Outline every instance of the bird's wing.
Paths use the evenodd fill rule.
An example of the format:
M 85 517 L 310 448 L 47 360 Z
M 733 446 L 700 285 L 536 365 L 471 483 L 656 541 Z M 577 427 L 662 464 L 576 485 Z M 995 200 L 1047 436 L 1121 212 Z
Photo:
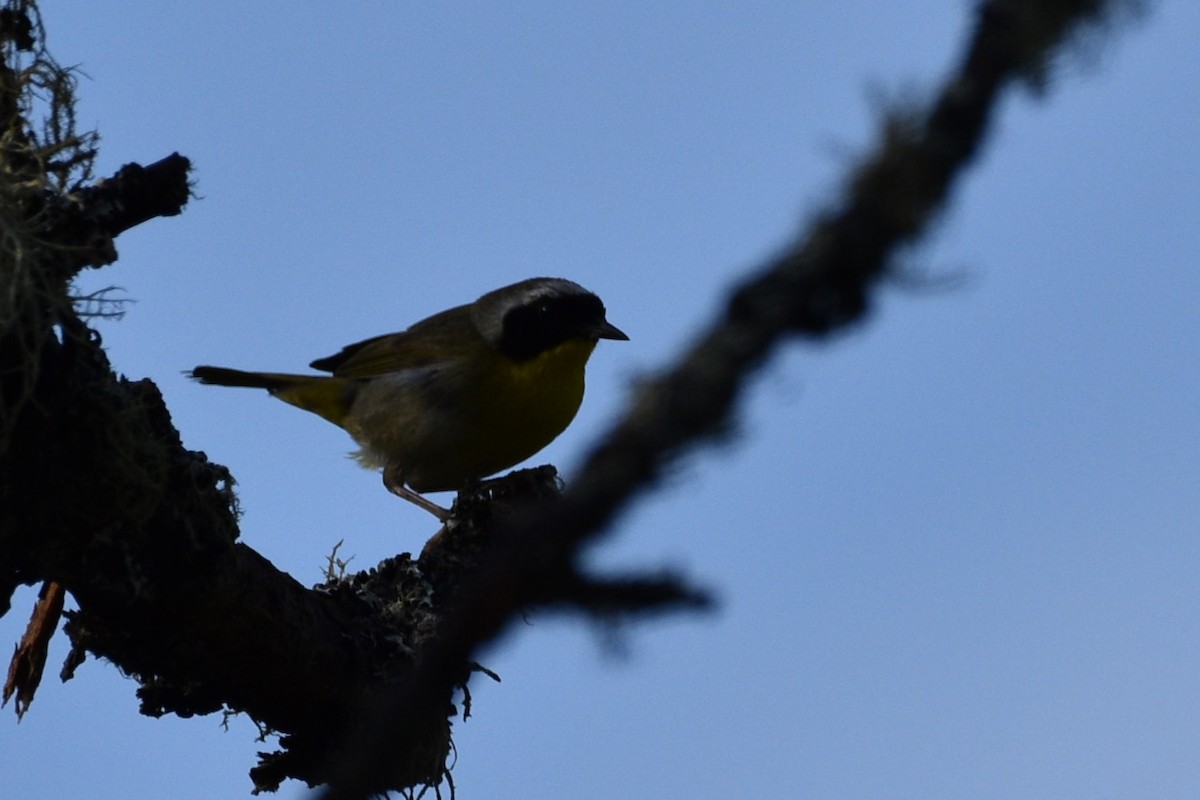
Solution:
M 461 307 L 442 312 L 417 323 L 405 331 L 374 337 L 346 346 L 336 354 L 311 362 L 311 368 L 331 372 L 335 376 L 356 379 L 370 378 L 402 370 L 422 367 L 451 360 L 463 350 L 478 346 L 479 335 L 472 323 L 468 314 Z

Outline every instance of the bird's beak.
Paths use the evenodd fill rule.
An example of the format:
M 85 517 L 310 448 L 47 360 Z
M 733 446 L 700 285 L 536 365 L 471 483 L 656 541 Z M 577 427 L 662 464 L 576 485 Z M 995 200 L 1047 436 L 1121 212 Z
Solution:
M 593 332 L 596 337 L 600 339 L 621 340 L 630 340 L 626 334 L 606 320 L 605 319 L 602 323 L 596 326 Z

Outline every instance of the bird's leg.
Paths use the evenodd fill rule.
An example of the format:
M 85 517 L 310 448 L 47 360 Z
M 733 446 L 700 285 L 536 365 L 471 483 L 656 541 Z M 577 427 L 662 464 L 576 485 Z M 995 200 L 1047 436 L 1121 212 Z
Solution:
M 383 483 L 390 492 L 414 504 L 431 513 L 444 523 L 450 516 L 450 511 L 434 503 L 406 486 L 400 470 L 394 465 L 389 465 L 383 469 Z

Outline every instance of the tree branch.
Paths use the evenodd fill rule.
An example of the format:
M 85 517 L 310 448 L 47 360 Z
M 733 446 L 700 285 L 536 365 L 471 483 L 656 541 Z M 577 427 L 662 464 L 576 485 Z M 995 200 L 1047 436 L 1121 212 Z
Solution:
M 1022 80 L 1032 84 L 1044 78 L 1044 68 L 1056 48 L 1087 25 L 1106 22 L 1125 4 L 1098 0 L 995 0 L 979 5 L 974 31 L 962 60 L 928 110 L 887 119 L 881 145 L 850 178 L 844 199 L 817 217 L 805 237 L 735 289 L 725 310 L 675 366 L 640 385 L 632 407 L 588 457 L 577 479 L 557 502 L 545 504 L 497 537 L 501 542 L 472 574 L 464 576 L 456 608 L 421 657 L 411 678 L 391 696 L 376 699 L 372 735 L 358 742 L 322 800 L 365 798 L 387 762 L 386 741 L 429 713 L 453 691 L 448 671 L 500 635 L 528 601 L 572 600 L 562 589 L 561 576 L 577 574 L 580 549 L 598 536 L 632 497 L 651 488 L 665 469 L 691 447 L 726 431 L 741 391 L 775 346 L 791 334 L 818 338 L 863 320 L 869 308 L 868 292 L 885 274 L 895 251 L 918 238 L 947 203 L 954 185 L 981 147 L 1001 91 Z
M 110 178 L 69 193 L 52 196 L 47 208 L 50 218 L 46 226 L 46 238 L 72 250 L 75 257 L 63 259 L 61 266 L 68 277 L 83 268 L 104 266 L 116 260 L 117 256 L 113 241 L 118 235 L 151 219 L 179 215 L 190 196 L 189 173 L 191 169 L 190 161 L 176 152 L 147 166 L 131 163 L 124 165 Z
M 999 92 L 1017 80 L 1035 81 L 1055 43 L 1115 3 L 998 0 L 981 6 L 972 43 L 934 106 L 912 118 L 887 120 L 884 145 L 852 176 L 843 199 L 817 219 L 808 236 L 738 288 L 721 317 L 676 366 L 641 386 L 632 409 L 590 457 L 578 481 L 560 497 L 552 472 L 521 473 L 459 497 L 454 517 L 416 562 L 404 554 L 371 570 L 308 590 L 238 542 L 231 475 L 201 454 L 184 450 L 154 384 L 116 379 L 94 333 L 85 328 L 66 301 L 65 283 L 78 269 L 115 260 L 114 236 L 149 218 L 176 213 L 187 200 L 187 160 L 175 155 L 144 168 L 131 165 L 103 184 L 61 193 L 5 191 L 19 198 L 0 212 L 33 228 L 33 241 L 53 243 L 14 269 L 22 305 L 0 333 L 0 599 L 5 605 L 16 585 L 49 580 L 65 585 L 80 607 L 68 623 L 75 665 L 85 651 L 106 657 L 137 678 L 144 713 L 187 716 L 227 708 L 247 712 L 260 724 L 283 734 L 280 751 L 265 755 L 253 773 L 257 789 L 273 789 L 287 776 L 332 785 L 328 797 L 361 797 L 388 789 L 437 784 L 444 774 L 455 689 L 465 684 L 478 650 L 532 604 L 610 615 L 703 606 L 706 594 L 669 575 L 602 580 L 586 575 L 578 554 L 635 494 L 651 489 L 665 468 L 696 442 L 724 432 L 743 387 L 780 341 L 790 335 L 821 336 L 864 318 L 870 290 L 886 272 L 892 252 L 921 235 L 980 146 Z M 7 83 L 0 87 L 0 120 L 17 107 Z

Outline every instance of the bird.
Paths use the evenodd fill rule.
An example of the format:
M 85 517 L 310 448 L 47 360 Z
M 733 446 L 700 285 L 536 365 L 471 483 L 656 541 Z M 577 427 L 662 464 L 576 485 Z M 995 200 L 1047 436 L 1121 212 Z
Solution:
M 266 389 L 271 396 L 317 415 L 345 430 L 360 448 L 353 455 L 365 468 L 381 470 L 386 489 L 446 521 L 451 512 L 424 497 L 423 493 L 458 490 L 526 460 L 554 440 L 574 418 L 583 400 L 586 364 L 599 339 L 628 340 L 628 336 L 607 320 L 605 306 L 597 295 L 564 278 L 539 277 L 521 281 L 484 294 L 475 301 L 436 313 L 401 331 L 359 341 L 330 356 L 312 361 L 310 366 L 329 375 L 259 372 L 204 365 L 193 368 L 188 375 L 203 384 Z

